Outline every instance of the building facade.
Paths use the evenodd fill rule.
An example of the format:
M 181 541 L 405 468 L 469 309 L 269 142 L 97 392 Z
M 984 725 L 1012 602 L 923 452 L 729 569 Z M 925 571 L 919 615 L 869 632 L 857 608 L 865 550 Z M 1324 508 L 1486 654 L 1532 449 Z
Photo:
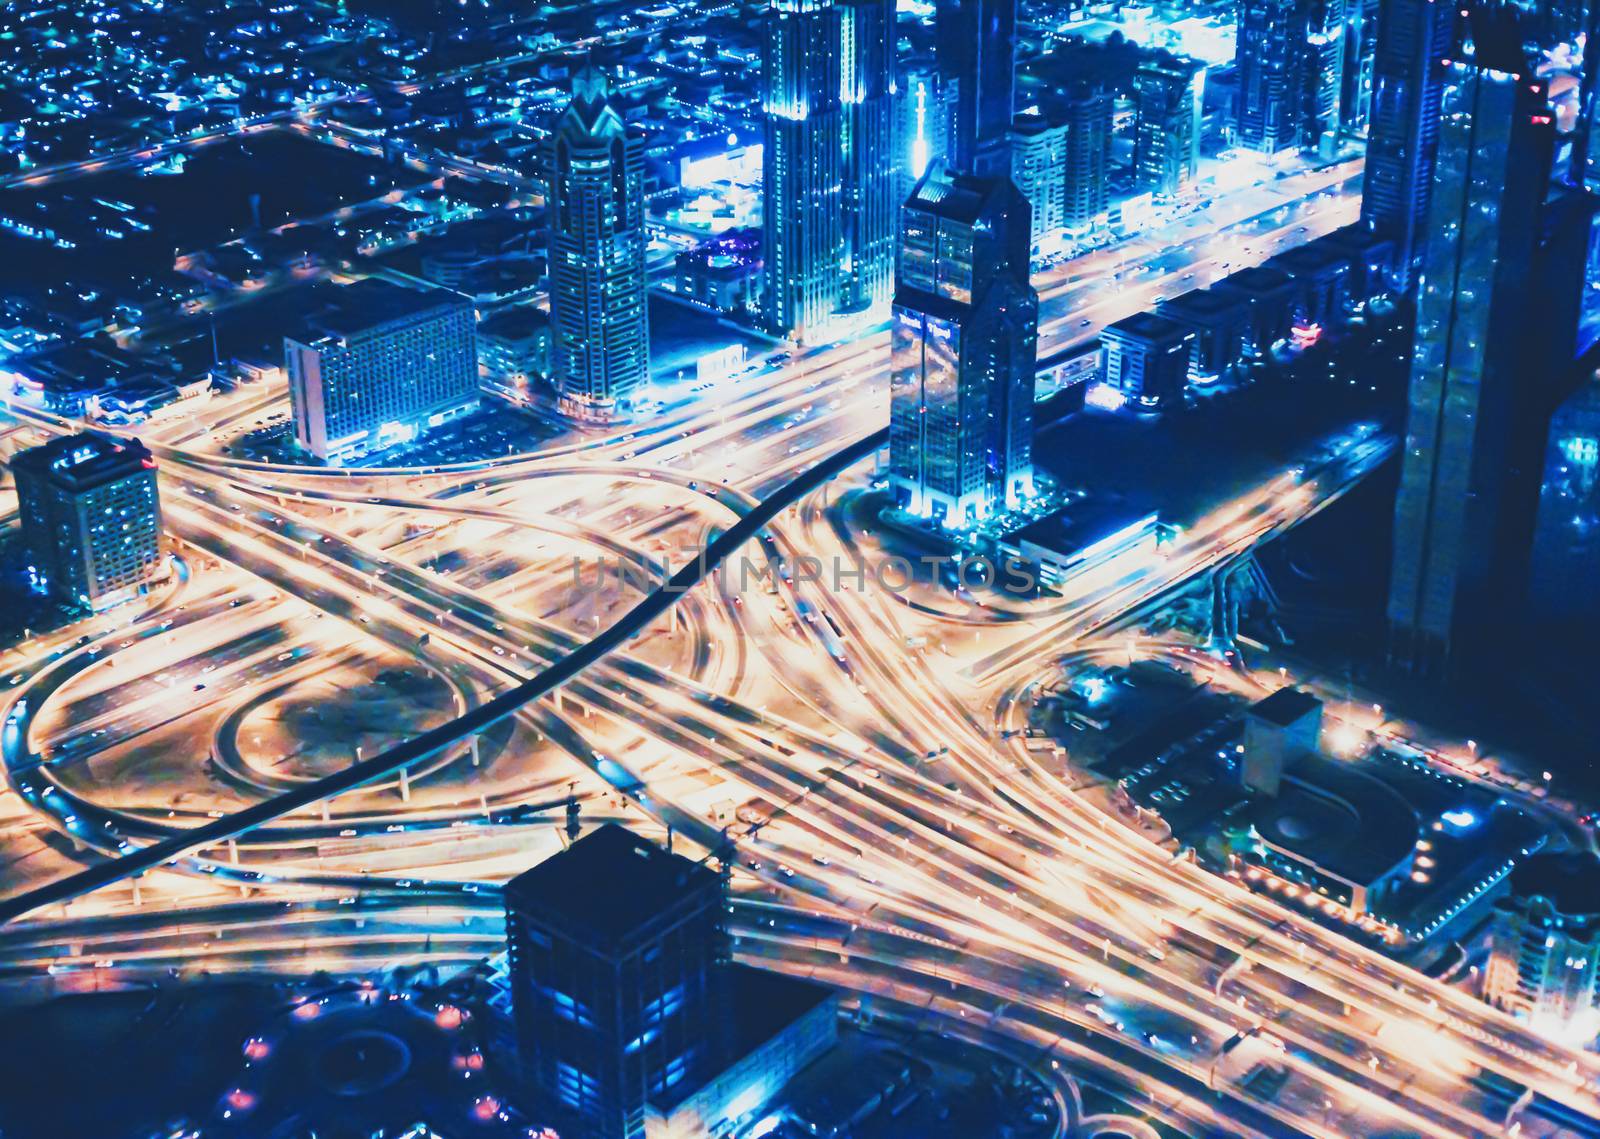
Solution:
M 1531 613 L 1537 621 L 1590 629 L 1600 622 L 1600 591 L 1593 587 L 1600 579 L 1600 374 L 1593 374 L 1555 411 L 1550 424 L 1536 522 L 1529 590 Z
M 1199 164 L 1205 69 L 1202 63 L 1163 52 L 1142 62 L 1134 76 L 1134 98 L 1136 110 L 1135 167 L 1138 184 L 1150 188 L 1157 197 L 1172 198 L 1195 180 Z
M 1511 873 L 1511 892 L 1497 903 L 1491 926 L 1489 961 L 1484 974 L 1484 999 L 1541 1032 L 1580 1047 L 1590 1046 L 1600 1032 L 1600 861 L 1590 852 L 1563 852 L 1531 856 Z
M 1015 116 L 1012 129 L 1010 177 L 1017 189 L 1029 202 L 1031 214 L 1030 247 L 1034 259 L 1059 249 L 1065 229 L 1067 124 L 1036 112 L 1028 112 Z
M 1066 125 L 1063 207 L 1063 223 L 1070 234 L 1083 237 L 1106 222 L 1109 202 L 1108 178 L 1113 129 L 1114 98 L 1102 87 L 1084 86 L 1068 95 L 1062 104 L 1061 112 Z
M 1480 41 L 1467 59 L 1446 64 L 1439 144 L 1422 258 L 1406 437 L 1395 517 L 1395 541 L 1388 606 L 1391 655 L 1403 665 L 1422 672 L 1444 671 L 1464 634 L 1482 631 L 1489 619 L 1523 597 L 1519 565 L 1529 549 L 1542 439 L 1533 437 L 1528 426 L 1538 415 L 1536 391 L 1541 361 L 1529 356 L 1539 316 L 1531 302 L 1547 208 L 1556 132 L 1543 83 L 1533 78 L 1514 36 Z M 1552 301 L 1561 291 L 1548 281 Z
M 1271 156 L 1291 149 L 1315 147 L 1332 138 L 1339 131 L 1344 74 L 1345 0 L 1242 0 L 1239 10 L 1236 57 L 1239 88 L 1236 131 L 1240 146 Z
M 1017 0 L 938 0 L 936 12 L 937 50 L 942 81 L 953 102 L 952 140 L 948 160 L 959 170 L 981 176 L 1004 176 L 1009 170 L 1007 145 L 1013 114 Z
M 1453 35 L 1455 5 L 1446 0 L 1388 0 L 1378 14 L 1374 54 L 1371 111 L 1361 218 L 1369 227 L 1395 241 L 1395 282 L 1404 291 L 1415 279 L 1422 246 L 1420 238 L 1427 216 L 1438 144 L 1444 59 Z
M 588 68 L 574 79 L 573 97 L 557 123 L 548 143 L 550 242 L 549 259 L 553 376 L 562 413 L 581 421 L 605 423 L 627 417 L 649 377 L 649 350 L 643 140 L 628 128 L 612 101 L 604 76 Z
M 894 152 L 895 173 L 894 200 L 896 213 L 932 162 L 949 154 L 953 108 L 948 89 L 943 86 L 936 61 L 926 58 L 907 60 L 898 68 L 895 93 Z
M 894 195 L 896 180 L 893 156 L 895 101 L 894 77 L 896 37 L 894 0 L 839 0 L 839 23 L 844 167 L 843 204 L 843 263 L 839 308 L 842 314 L 860 314 L 887 305 L 892 296 L 895 258 L 896 222 L 899 200 Z
M 1100 334 L 1102 357 L 1102 382 L 1124 393 L 1133 404 L 1148 410 L 1165 410 L 1181 405 L 1190 377 L 1195 349 L 1196 335 L 1187 325 L 1156 314 L 1140 313 L 1107 326 Z
M 116 440 L 94 433 L 81 433 L 18 452 L 12 462 L 30 588 L 63 602 L 101 609 L 132 597 L 163 571 L 162 520 L 155 463 L 148 449 L 136 440 Z
M 371 279 L 323 292 L 320 306 L 306 317 L 299 332 L 285 338 L 285 358 L 297 445 L 332 466 L 411 440 L 423 432 L 475 409 L 479 399 L 474 313 L 467 299 L 443 290 L 414 291 Z
M 904 206 L 891 347 L 890 479 L 909 511 L 957 527 L 1018 505 L 1032 490 L 1033 389 L 1036 363 L 1037 297 L 1029 282 L 1028 204 L 1007 177 L 981 178 L 934 166 Z
M 805 342 L 827 341 L 839 327 L 841 317 L 857 315 L 888 300 L 892 287 L 895 212 L 894 99 L 894 14 L 891 0 L 772 0 L 765 17 L 762 74 L 764 139 L 763 160 L 763 321 L 771 332 Z

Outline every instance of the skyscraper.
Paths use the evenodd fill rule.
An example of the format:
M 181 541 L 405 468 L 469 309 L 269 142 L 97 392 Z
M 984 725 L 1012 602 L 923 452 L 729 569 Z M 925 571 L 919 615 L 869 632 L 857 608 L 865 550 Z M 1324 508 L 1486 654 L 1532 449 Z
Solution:
M 1420 235 L 1427 216 L 1438 142 L 1441 92 L 1444 84 L 1443 60 L 1452 43 L 1455 5 L 1448 0 L 1387 0 L 1380 9 L 1375 50 L 1372 106 L 1362 204 L 1362 221 L 1395 242 L 1397 284 L 1404 290 L 1414 279 L 1422 248 Z
M 844 188 L 844 273 L 839 308 L 845 313 L 858 313 L 888 302 L 892 297 L 898 200 L 894 195 L 895 171 L 892 150 L 894 124 L 895 0 L 839 0 L 843 111 Z
M 1235 61 L 1239 86 L 1237 117 L 1237 133 L 1240 146 L 1271 155 L 1298 145 L 1300 139 L 1296 98 L 1299 55 L 1295 48 L 1295 28 L 1300 0 L 1240 0 Z
M 1076 236 L 1086 234 L 1106 217 L 1109 195 L 1107 178 L 1112 136 L 1114 99 L 1104 88 L 1084 85 L 1068 95 L 1062 104 L 1066 128 L 1065 173 L 1063 220 L 1068 231 Z
M 1292 149 L 1316 146 L 1338 131 L 1343 75 L 1345 0 L 1240 0 L 1236 60 L 1239 83 L 1237 134 L 1240 146 L 1271 156 Z
M 1032 489 L 1033 382 L 1036 364 L 1037 297 L 1029 282 L 1029 208 L 1008 177 L 982 178 L 934 166 L 903 207 L 901 256 L 895 297 L 891 365 L 890 477 L 901 499 L 912 512 L 956 526 L 1017 505 Z
M 951 152 L 946 156 L 956 169 L 982 176 L 1004 175 L 1009 169 L 1007 145 L 1013 114 L 1014 61 L 1017 0 L 939 0 L 936 12 L 938 64 L 955 105 Z
M 549 186 L 552 367 L 562 412 L 580 420 L 606 423 L 627 415 L 649 375 L 649 350 L 642 139 L 630 131 L 611 100 L 605 77 L 590 67 L 575 77 L 572 98 L 549 139 L 547 165 Z
M 18 452 L 12 461 L 30 587 L 64 602 L 103 608 L 132 597 L 162 566 L 162 521 L 155 464 L 148 449 L 137 440 L 117 440 L 95 433 L 79 433 Z
M 1395 543 L 1388 608 L 1393 657 L 1416 671 L 1440 671 L 1521 600 L 1541 448 L 1539 384 L 1558 363 L 1538 355 L 1550 341 L 1540 336 L 1542 314 L 1563 287 L 1577 292 L 1576 283 L 1540 282 L 1548 297 L 1533 303 L 1546 221 L 1556 131 L 1543 83 L 1533 78 L 1515 35 L 1480 39 L 1445 67 L 1439 144 L 1422 261 L 1406 441 L 1396 510 Z
M 1196 61 L 1164 52 L 1143 61 L 1134 76 L 1134 96 L 1136 111 L 1135 167 L 1139 185 L 1151 188 L 1157 196 L 1170 198 L 1192 182 L 1198 171 L 1205 67 Z
M 314 294 L 312 307 L 294 334 L 285 337 L 285 359 L 297 445 L 332 466 L 409 440 L 424 431 L 474 410 L 480 399 L 472 302 L 458 294 L 441 289 L 410 290 L 373 278 L 342 287 L 330 287 Z
M 699 1078 L 720 1054 L 725 1029 L 717 966 L 728 954 L 722 882 L 714 871 L 656 848 L 617 826 L 609 824 L 511 881 L 505 888 L 510 986 L 524 1081 L 556 1112 L 563 1131 L 599 1139 L 636 1139 L 643 1136 L 646 1106 L 683 1081 Z
M 1030 247 L 1034 258 L 1058 248 L 1065 229 L 1067 124 L 1034 111 L 1016 115 L 1012 128 L 1010 176 L 1013 183 L 1029 203 L 1031 215 Z
M 1298 36 L 1297 48 L 1300 54 L 1299 97 L 1301 107 L 1300 144 L 1303 148 L 1328 147 L 1340 131 L 1343 100 L 1344 61 L 1347 33 L 1345 17 L 1347 0 L 1313 0 L 1304 11 L 1305 26 Z
M 804 341 L 828 338 L 841 313 L 857 312 L 888 299 L 892 274 L 894 229 L 893 82 L 893 10 L 889 0 L 773 0 L 765 18 L 762 78 L 764 130 L 764 317 L 769 330 Z

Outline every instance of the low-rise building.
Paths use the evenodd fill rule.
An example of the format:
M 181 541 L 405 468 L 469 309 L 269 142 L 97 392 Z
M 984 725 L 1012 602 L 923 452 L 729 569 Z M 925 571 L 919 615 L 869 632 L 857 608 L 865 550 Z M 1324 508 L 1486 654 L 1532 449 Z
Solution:
M 1101 334 L 1102 355 L 1101 374 L 1103 383 L 1122 392 L 1132 402 L 1143 408 L 1164 410 L 1181 404 L 1189 379 L 1196 335 L 1186 325 L 1149 312 L 1136 314 L 1106 327 Z
M 1158 304 L 1157 314 L 1191 330 L 1195 336 L 1190 371 L 1191 379 L 1204 382 L 1226 374 L 1242 361 L 1249 328 L 1249 304 L 1236 293 L 1211 289 L 1196 289 Z
M 1509 893 L 1497 903 L 1491 929 L 1491 953 L 1484 977 L 1484 999 L 1537 1029 L 1582 1047 L 1591 1044 L 1600 1033 L 1600 894 L 1600 858 L 1590 851 L 1540 854 L 1527 859 L 1512 872 Z

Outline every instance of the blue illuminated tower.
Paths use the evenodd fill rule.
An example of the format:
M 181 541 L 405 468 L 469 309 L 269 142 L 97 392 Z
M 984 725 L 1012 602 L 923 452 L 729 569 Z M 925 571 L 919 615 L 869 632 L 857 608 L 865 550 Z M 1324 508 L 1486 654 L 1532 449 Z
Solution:
M 1420 234 L 1427 218 L 1439 132 L 1441 93 L 1445 82 L 1443 62 L 1452 42 L 1455 11 L 1453 0 L 1386 0 L 1379 12 L 1375 53 L 1372 104 L 1362 205 L 1362 221 L 1395 242 L 1396 283 L 1403 291 L 1414 281 L 1421 252 Z
M 894 122 L 895 0 L 839 0 L 841 85 L 843 103 L 842 146 L 844 154 L 843 219 L 844 265 L 839 308 L 846 313 L 862 312 L 890 301 L 893 289 L 897 208 L 900 201 L 895 197 Z
M 900 500 L 912 512 L 957 527 L 1017 505 L 1032 491 L 1031 455 L 1036 347 L 1037 297 L 1029 282 L 1029 207 L 1008 177 L 988 178 L 953 172 L 938 164 L 923 178 L 903 208 L 901 252 L 894 306 L 891 365 L 890 477 Z
M 840 313 L 856 313 L 888 300 L 892 278 L 894 228 L 893 81 L 894 16 L 891 0 L 771 0 L 765 19 L 762 76 L 764 135 L 763 167 L 764 317 L 769 330 L 805 342 L 827 339 L 837 327 Z
M 1237 134 L 1240 146 L 1271 156 L 1290 149 L 1315 147 L 1339 131 L 1345 42 L 1345 0 L 1240 0 L 1236 60 L 1239 84 Z
M 604 422 L 625 416 L 648 377 L 649 353 L 642 139 L 628 128 L 611 100 L 604 77 L 588 68 L 575 79 L 572 99 L 549 140 L 550 292 L 552 322 L 552 366 L 562 412 L 582 420 Z

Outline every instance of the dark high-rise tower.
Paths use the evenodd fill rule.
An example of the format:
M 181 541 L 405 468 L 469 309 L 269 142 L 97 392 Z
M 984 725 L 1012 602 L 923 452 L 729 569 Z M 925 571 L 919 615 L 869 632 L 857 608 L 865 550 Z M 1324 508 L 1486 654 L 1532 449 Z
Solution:
M 604 422 L 626 415 L 649 374 L 649 353 L 642 139 L 628 128 L 610 98 L 604 76 L 588 68 L 574 80 L 573 97 L 551 135 L 548 152 L 550 233 L 549 259 L 553 373 L 563 412 L 579 419 Z
M 904 207 L 892 337 L 890 458 L 892 482 L 910 511 L 957 526 L 1017 505 L 1032 489 L 1031 453 L 1036 352 L 1037 297 L 1029 282 L 1029 206 L 1007 176 L 987 178 L 952 172 L 938 164 L 924 177 Z
M 1379 13 L 1375 53 L 1372 106 L 1361 217 L 1372 228 L 1395 242 L 1397 284 L 1404 289 L 1415 279 L 1416 263 L 1422 252 L 1420 236 L 1427 217 L 1438 143 L 1441 93 L 1444 83 L 1443 62 L 1452 42 L 1455 6 L 1450 0 L 1386 0 Z
M 937 0 L 937 58 L 944 86 L 951 91 L 954 105 L 951 153 L 946 157 L 956 169 L 981 176 L 1004 175 L 1009 170 L 1008 139 L 1013 117 L 1013 101 L 1016 11 L 1017 0 Z
M 1523 595 L 1551 374 L 1569 368 L 1586 240 L 1573 252 L 1572 230 L 1589 226 L 1584 202 L 1553 197 L 1551 175 L 1556 131 L 1545 88 L 1522 57 L 1520 37 L 1498 29 L 1470 43 L 1444 68 L 1439 142 L 1422 256 L 1416 333 L 1388 609 L 1393 657 L 1417 671 L 1442 671 L 1454 657 L 1475 650 L 1490 627 L 1508 617 Z
M 527 1084 L 556 1116 L 562 1133 L 594 1139 L 643 1139 L 648 1105 L 670 1096 L 679 1083 L 704 1078 L 724 1057 L 725 1013 L 719 966 L 728 953 L 723 886 L 718 873 L 653 846 L 617 825 L 596 829 L 566 850 L 512 880 L 505 889 L 510 985 L 521 1067 Z

